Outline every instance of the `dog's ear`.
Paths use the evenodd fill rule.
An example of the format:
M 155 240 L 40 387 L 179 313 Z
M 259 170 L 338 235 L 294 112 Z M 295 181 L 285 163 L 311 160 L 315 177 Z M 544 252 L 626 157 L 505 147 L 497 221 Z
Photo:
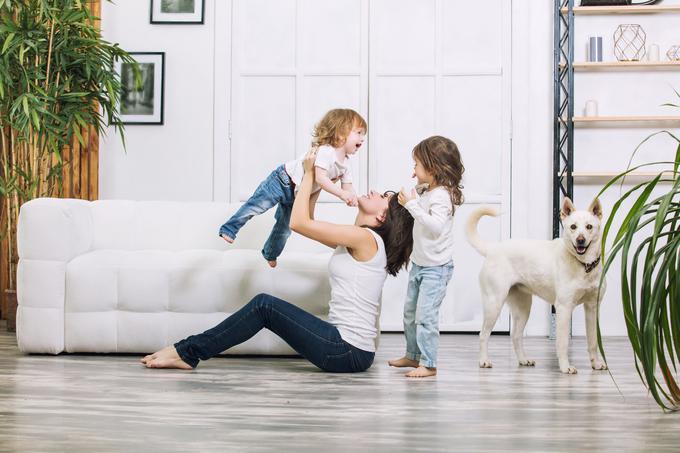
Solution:
M 589 213 L 590 212 L 597 217 L 601 219 L 602 217 L 602 207 L 599 198 L 595 198 L 591 203 L 588 209 Z
M 563 201 L 560 213 L 560 219 L 564 219 L 570 215 L 570 214 L 576 210 L 575 207 L 570 199 L 571 198 L 565 197 Z

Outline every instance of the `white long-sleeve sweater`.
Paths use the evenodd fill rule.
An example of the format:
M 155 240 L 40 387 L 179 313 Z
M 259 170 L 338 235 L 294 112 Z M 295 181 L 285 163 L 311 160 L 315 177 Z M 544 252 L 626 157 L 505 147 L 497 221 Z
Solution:
M 443 187 L 437 187 L 424 193 L 419 197 L 408 202 L 405 206 L 414 218 L 413 236 L 414 240 L 413 250 L 411 256 L 411 261 L 420 266 L 436 266 L 445 264 L 451 260 L 453 255 L 453 210 L 449 192 Z

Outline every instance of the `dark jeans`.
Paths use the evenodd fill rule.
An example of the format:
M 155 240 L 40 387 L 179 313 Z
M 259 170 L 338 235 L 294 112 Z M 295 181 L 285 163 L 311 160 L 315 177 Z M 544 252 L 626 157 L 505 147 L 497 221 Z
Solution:
M 219 235 L 225 235 L 234 240 L 240 229 L 254 216 L 265 212 L 274 206 L 278 205 L 275 216 L 276 222 L 262 250 L 262 254 L 266 260 L 275 260 L 280 256 L 291 233 L 289 226 L 294 200 L 294 185 L 286 171 L 285 166 L 281 165 L 274 170 L 257 188 L 251 196 L 228 221 L 223 224 L 219 231 Z
M 194 368 L 200 360 L 206 360 L 234 346 L 244 342 L 265 327 L 280 337 L 302 356 L 321 369 L 330 372 L 363 372 L 371 366 L 375 353 L 362 350 L 353 346 L 342 339 L 335 326 L 287 302 L 267 294 L 259 294 L 238 311 L 227 318 L 215 327 L 201 334 L 192 336 L 180 341 L 174 345 L 181 359 Z

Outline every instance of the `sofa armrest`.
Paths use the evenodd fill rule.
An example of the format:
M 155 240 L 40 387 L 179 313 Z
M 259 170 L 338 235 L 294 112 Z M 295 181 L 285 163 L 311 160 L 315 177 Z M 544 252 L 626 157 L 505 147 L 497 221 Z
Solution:
M 26 259 L 45 260 L 66 262 L 90 249 L 93 235 L 90 208 L 90 202 L 85 200 L 46 198 L 38 198 L 23 204 L 20 209 L 17 233 L 19 258 Z
M 19 261 L 17 271 L 17 295 L 18 299 L 17 322 L 17 338 L 19 349 L 24 352 L 58 354 L 64 350 L 64 320 L 66 280 L 65 271 L 67 263 L 75 257 L 88 251 L 92 242 L 92 223 L 90 211 L 90 202 L 82 200 L 66 199 L 40 198 L 29 201 L 21 206 L 17 231 Z

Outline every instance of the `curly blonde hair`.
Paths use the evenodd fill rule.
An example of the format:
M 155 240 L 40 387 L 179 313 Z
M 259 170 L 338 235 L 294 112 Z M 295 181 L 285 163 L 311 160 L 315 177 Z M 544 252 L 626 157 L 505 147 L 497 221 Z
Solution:
M 343 145 L 354 127 L 363 128 L 367 132 L 367 124 L 363 117 L 355 111 L 351 109 L 334 109 L 327 112 L 324 116 L 314 128 L 312 135 L 313 139 L 312 146 L 317 146 L 328 145 L 337 148 Z
M 464 199 L 462 191 L 463 187 L 461 183 L 463 174 L 465 170 L 458 147 L 453 141 L 445 137 L 439 136 L 432 136 L 418 143 L 413 150 L 413 157 L 417 158 L 427 172 L 432 175 L 436 184 L 445 187 L 449 193 L 453 207 L 463 204 Z

